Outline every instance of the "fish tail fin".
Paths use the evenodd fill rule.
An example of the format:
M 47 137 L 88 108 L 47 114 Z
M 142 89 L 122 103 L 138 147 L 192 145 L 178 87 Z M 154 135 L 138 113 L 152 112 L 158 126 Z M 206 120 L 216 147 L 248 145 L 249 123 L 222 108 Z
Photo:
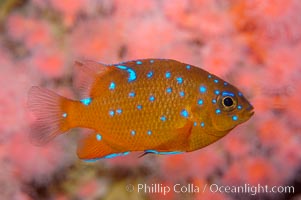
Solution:
M 36 117 L 36 121 L 31 125 L 30 139 L 33 143 L 37 145 L 41 145 L 45 144 L 57 136 L 67 131 L 71 128 L 68 122 L 68 112 L 69 104 L 73 101 L 59 95 L 54 92 L 47 89 L 36 86 L 34 86 L 29 90 L 28 104 L 28 108 L 33 112 Z

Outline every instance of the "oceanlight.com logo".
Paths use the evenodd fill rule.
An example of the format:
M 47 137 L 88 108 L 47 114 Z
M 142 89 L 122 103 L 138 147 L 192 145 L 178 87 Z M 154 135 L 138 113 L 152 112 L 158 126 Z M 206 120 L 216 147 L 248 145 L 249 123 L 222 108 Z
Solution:
M 267 193 L 290 193 L 290 194 L 295 192 L 294 186 L 275 186 L 263 185 L 259 184 L 255 185 L 246 184 L 242 185 L 235 185 L 230 186 L 214 184 L 205 184 L 201 186 L 194 184 L 184 184 L 186 185 L 180 184 L 169 185 L 159 184 L 139 184 L 135 185 L 131 184 L 127 184 L 125 188 L 128 192 L 147 193 L 145 194 L 156 193 L 160 193 L 165 195 L 171 192 L 176 193 L 204 193 L 206 192 L 217 193 L 248 194 L 253 195 Z
M 211 191 L 209 192 L 216 193 L 218 192 L 223 193 L 235 193 L 240 194 L 245 193 L 253 195 L 264 193 L 294 193 L 294 187 L 292 186 L 275 186 L 263 185 L 259 184 L 255 185 L 246 184 L 239 186 L 226 186 L 215 184 L 211 184 L 209 190 Z

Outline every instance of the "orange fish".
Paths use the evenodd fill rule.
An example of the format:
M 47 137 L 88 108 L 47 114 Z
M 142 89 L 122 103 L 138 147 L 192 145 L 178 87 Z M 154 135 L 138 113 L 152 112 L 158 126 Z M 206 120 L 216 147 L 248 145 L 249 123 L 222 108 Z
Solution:
M 41 144 L 48 142 L 56 136 L 76 127 L 82 127 L 94 130 L 79 143 L 77 153 L 79 158 L 86 160 L 93 160 L 101 158 L 110 158 L 127 154 L 133 151 L 144 151 L 144 153 L 167 154 L 173 154 L 193 151 L 209 145 L 224 136 L 236 126 L 248 120 L 254 113 L 251 105 L 237 88 L 212 74 L 197 67 L 168 59 L 145 59 L 143 60 L 125 62 L 111 65 L 107 65 L 93 61 L 76 62 L 76 77 L 77 85 L 83 96 L 79 101 L 65 98 L 49 90 L 35 86 L 30 89 L 28 104 L 30 108 L 37 116 L 37 120 L 33 127 L 31 135 L 34 142 Z

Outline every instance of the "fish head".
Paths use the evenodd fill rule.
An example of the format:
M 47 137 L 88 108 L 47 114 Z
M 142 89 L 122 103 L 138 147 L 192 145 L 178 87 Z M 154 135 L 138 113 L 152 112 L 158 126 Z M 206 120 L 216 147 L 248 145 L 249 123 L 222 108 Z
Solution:
M 221 133 L 223 135 L 238 125 L 248 120 L 254 113 L 254 108 L 238 89 L 231 85 L 228 85 L 226 88 L 224 87 L 220 89 L 214 94 L 212 106 L 210 110 L 209 110 L 211 122 L 213 128 L 213 132 L 220 136 Z

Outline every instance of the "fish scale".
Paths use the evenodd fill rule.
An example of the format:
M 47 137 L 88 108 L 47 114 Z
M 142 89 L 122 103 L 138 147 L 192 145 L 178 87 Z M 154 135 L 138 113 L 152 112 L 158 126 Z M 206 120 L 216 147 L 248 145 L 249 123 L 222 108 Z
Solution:
M 45 114 L 38 116 L 39 123 L 48 122 L 40 125 L 33 129 L 32 138 L 39 143 L 46 142 L 69 129 L 76 127 L 91 128 L 91 133 L 79 143 L 78 156 L 84 160 L 104 158 L 110 158 L 127 154 L 132 151 L 142 151 L 146 153 L 171 154 L 194 151 L 210 144 L 224 136 L 236 126 L 248 120 L 254 114 L 252 106 L 236 87 L 213 75 L 195 66 L 168 59 L 145 59 L 143 60 L 129 61 L 111 65 L 107 65 L 92 61 L 76 62 L 77 73 L 79 88 L 86 88 L 85 98 L 79 101 L 70 100 L 60 96 L 51 91 L 38 87 L 33 87 L 30 93 L 29 103 L 34 111 L 38 108 L 42 110 L 55 110 L 54 114 Z M 56 104 L 47 104 L 47 100 L 58 103 Z

